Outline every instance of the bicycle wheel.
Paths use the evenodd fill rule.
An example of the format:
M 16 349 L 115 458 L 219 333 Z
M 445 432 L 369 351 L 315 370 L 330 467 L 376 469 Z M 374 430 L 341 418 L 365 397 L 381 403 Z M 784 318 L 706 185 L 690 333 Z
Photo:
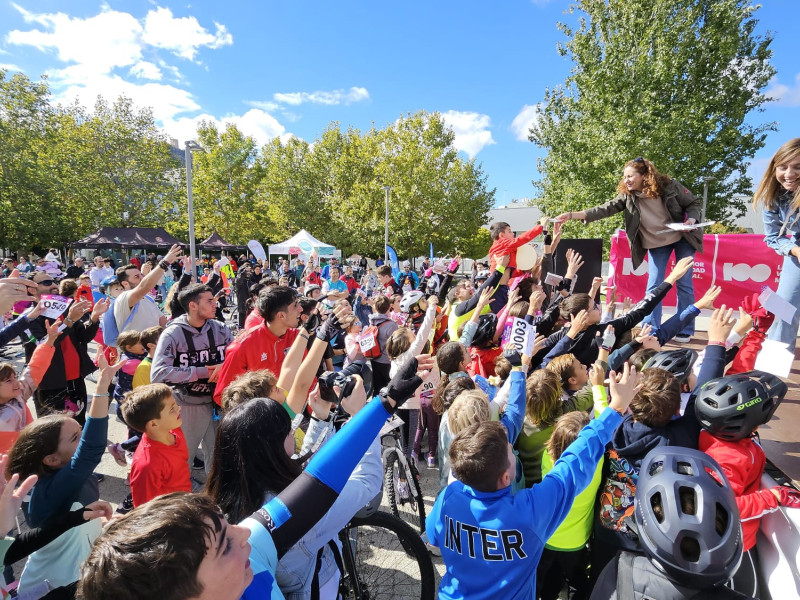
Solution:
M 392 514 L 410 525 L 421 533 L 425 532 L 425 506 L 419 480 L 419 474 L 413 462 L 409 461 L 406 466 L 400 459 L 397 451 L 393 451 L 386 457 L 384 472 L 384 485 Z
M 385 599 L 424 600 L 433 599 L 435 595 L 434 567 L 425 545 L 418 534 L 408 525 L 399 519 L 385 512 L 378 511 L 365 518 L 355 517 L 340 533 L 344 571 L 340 585 L 340 592 L 343 598 L 358 600 L 378 600 Z

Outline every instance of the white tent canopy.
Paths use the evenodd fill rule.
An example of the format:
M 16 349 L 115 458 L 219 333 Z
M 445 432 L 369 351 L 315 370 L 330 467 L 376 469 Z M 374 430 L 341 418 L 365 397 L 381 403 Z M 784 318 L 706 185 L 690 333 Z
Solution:
M 313 252 L 320 256 L 331 256 L 335 254 L 336 248 L 317 239 L 304 229 L 302 229 L 295 235 L 281 243 L 270 245 L 268 249 L 269 254 L 303 254 L 309 257 Z

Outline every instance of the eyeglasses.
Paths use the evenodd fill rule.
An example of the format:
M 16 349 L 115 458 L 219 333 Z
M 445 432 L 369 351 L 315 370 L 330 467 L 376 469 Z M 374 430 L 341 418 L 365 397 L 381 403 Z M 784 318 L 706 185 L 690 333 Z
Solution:
M 638 157 L 633 159 L 633 162 L 638 163 L 645 163 L 645 159 L 642 157 Z
M 52 279 L 45 279 L 47 280 L 36 281 L 37 285 L 50 286 L 54 284 L 56 282 Z

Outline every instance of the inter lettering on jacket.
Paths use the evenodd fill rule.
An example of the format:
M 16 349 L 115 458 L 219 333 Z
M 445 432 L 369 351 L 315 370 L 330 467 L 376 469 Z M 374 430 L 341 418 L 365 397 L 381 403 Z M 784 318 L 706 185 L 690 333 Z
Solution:
M 460 522 L 449 516 L 445 516 L 445 548 L 470 558 L 481 558 L 487 561 L 507 561 L 526 558 L 527 556 L 523 549 L 523 537 L 521 531 L 514 529 L 491 529 Z

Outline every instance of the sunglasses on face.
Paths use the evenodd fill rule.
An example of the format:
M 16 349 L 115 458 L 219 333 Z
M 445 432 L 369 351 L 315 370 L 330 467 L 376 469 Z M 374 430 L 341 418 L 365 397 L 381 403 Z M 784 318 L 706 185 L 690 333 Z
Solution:
M 45 280 L 41 280 L 37 282 L 36 281 L 37 285 L 50 286 L 54 284 L 56 282 L 52 279 L 47 279 Z

